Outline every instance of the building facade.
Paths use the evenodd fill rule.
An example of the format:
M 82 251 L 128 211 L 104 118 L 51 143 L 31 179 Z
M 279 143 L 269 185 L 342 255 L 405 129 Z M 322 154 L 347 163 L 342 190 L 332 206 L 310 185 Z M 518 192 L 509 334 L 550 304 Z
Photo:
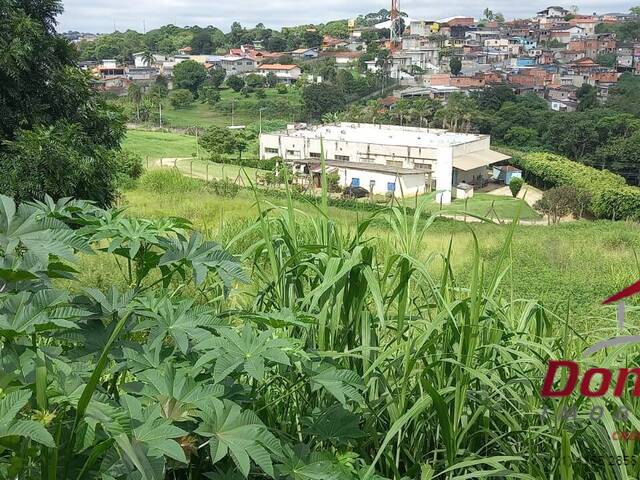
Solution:
M 490 150 L 490 136 L 449 132 L 445 130 L 370 124 L 340 123 L 329 125 L 297 128 L 293 125 L 284 132 L 264 134 L 260 136 L 260 157 L 264 159 L 279 157 L 287 162 L 295 164 L 319 163 L 322 150 L 328 166 L 344 170 L 344 178 L 358 178 L 359 186 L 369 187 L 364 180 L 366 172 L 375 171 L 376 175 L 381 175 L 390 180 L 382 183 L 385 188 L 396 178 L 405 183 L 401 193 L 400 188 L 394 191 L 395 195 L 413 196 L 425 192 L 435 180 L 436 200 L 446 204 L 451 202 L 452 186 L 462 182 L 473 184 L 481 183 L 488 177 L 487 166 L 505 160 L 510 157 Z M 378 186 L 381 179 L 375 179 Z

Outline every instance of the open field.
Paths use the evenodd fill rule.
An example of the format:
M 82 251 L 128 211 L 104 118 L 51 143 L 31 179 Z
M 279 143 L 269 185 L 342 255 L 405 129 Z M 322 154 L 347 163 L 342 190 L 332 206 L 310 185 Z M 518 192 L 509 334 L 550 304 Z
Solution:
M 275 88 L 264 89 L 265 98 L 258 98 L 254 93 L 247 96 L 227 88 L 220 90 L 221 98 L 219 102 L 212 106 L 196 100 L 189 108 L 175 109 L 166 100 L 163 105 L 162 117 L 164 126 L 180 128 L 218 126 L 243 125 L 247 126 L 259 123 L 259 110 L 263 108 L 263 122 L 276 120 L 285 122 L 297 119 L 302 115 L 301 100 L 299 90 L 291 86 L 286 94 L 279 94 Z
M 634 223 L 577 221 L 555 226 L 519 226 L 515 233 L 513 245 L 507 260 L 511 267 L 503 286 L 512 298 L 536 298 L 566 317 L 574 327 L 585 333 L 594 333 L 600 326 L 592 323 L 594 318 L 605 316 L 615 323 L 614 307 L 601 307 L 601 301 L 639 278 L 640 266 L 634 253 L 640 250 L 640 226 Z M 187 191 L 156 193 L 140 187 L 126 192 L 123 199 L 130 215 L 154 218 L 175 216 L 187 218 L 210 237 L 224 242 L 255 221 L 258 213 L 253 192 L 243 189 L 236 198 L 223 198 L 203 191 L 196 185 Z M 444 220 L 433 223 L 424 239 L 422 251 L 425 257 L 431 253 L 445 253 L 451 242 L 452 252 L 451 260 L 453 271 L 463 285 L 469 280 L 473 247 L 473 231 L 477 236 L 486 275 L 492 274 L 492 267 L 500 256 L 500 249 L 508 230 L 507 226 L 483 224 L 465 224 L 461 222 Z M 370 232 L 371 238 L 380 244 L 379 251 L 390 255 L 395 249 L 390 242 L 391 232 L 385 225 L 385 216 L 381 215 Z M 350 229 L 359 220 L 368 217 L 370 213 L 334 208 L 330 208 L 330 216 L 344 229 Z M 315 215 L 312 207 L 302 202 L 294 202 L 303 223 L 305 215 Z M 285 201 L 266 198 L 265 203 L 283 206 Z M 104 276 L 102 269 L 91 269 L 95 275 Z
M 175 133 L 146 131 L 133 129 L 128 129 L 122 148 L 141 155 L 145 159 L 155 160 L 161 158 L 179 158 L 190 157 L 196 153 L 197 148 L 194 136 Z

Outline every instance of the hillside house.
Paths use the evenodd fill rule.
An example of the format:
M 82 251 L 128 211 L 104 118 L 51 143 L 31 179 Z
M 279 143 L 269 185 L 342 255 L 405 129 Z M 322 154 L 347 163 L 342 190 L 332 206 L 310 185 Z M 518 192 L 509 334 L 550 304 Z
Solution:
M 257 73 L 266 77 L 270 72 L 274 74 L 280 83 L 285 83 L 289 84 L 294 83 L 299 79 L 302 74 L 302 72 L 299 66 L 291 64 L 263 64 L 257 68 Z

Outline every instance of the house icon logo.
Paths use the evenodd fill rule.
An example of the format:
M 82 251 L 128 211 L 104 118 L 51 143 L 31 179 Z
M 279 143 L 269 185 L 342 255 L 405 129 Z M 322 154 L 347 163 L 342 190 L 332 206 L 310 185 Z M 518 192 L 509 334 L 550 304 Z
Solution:
M 623 330 L 625 322 L 625 299 L 635 295 L 640 294 L 640 281 L 639 281 L 628 287 L 602 302 L 606 305 L 617 303 L 617 319 L 619 328 Z M 599 342 L 591 347 L 584 351 L 583 356 L 588 357 L 605 348 L 622 345 L 640 343 L 640 336 L 620 336 Z

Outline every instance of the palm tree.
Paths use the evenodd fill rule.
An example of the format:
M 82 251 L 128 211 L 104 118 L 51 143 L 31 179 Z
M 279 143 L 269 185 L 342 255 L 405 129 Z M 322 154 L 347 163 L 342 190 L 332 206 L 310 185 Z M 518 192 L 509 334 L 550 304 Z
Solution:
M 155 63 L 155 59 L 154 55 L 150 50 L 146 50 L 142 55 L 142 59 L 144 63 L 146 63 L 148 67 L 152 67 Z
M 140 121 L 140 105 L 142 101 L 143 97 L 143 93 L 141 87 L 137 84 L 131 83 L 128 88 L 128 96 L 130 100 L 136 107 L 136 114 L 138 122 Z

